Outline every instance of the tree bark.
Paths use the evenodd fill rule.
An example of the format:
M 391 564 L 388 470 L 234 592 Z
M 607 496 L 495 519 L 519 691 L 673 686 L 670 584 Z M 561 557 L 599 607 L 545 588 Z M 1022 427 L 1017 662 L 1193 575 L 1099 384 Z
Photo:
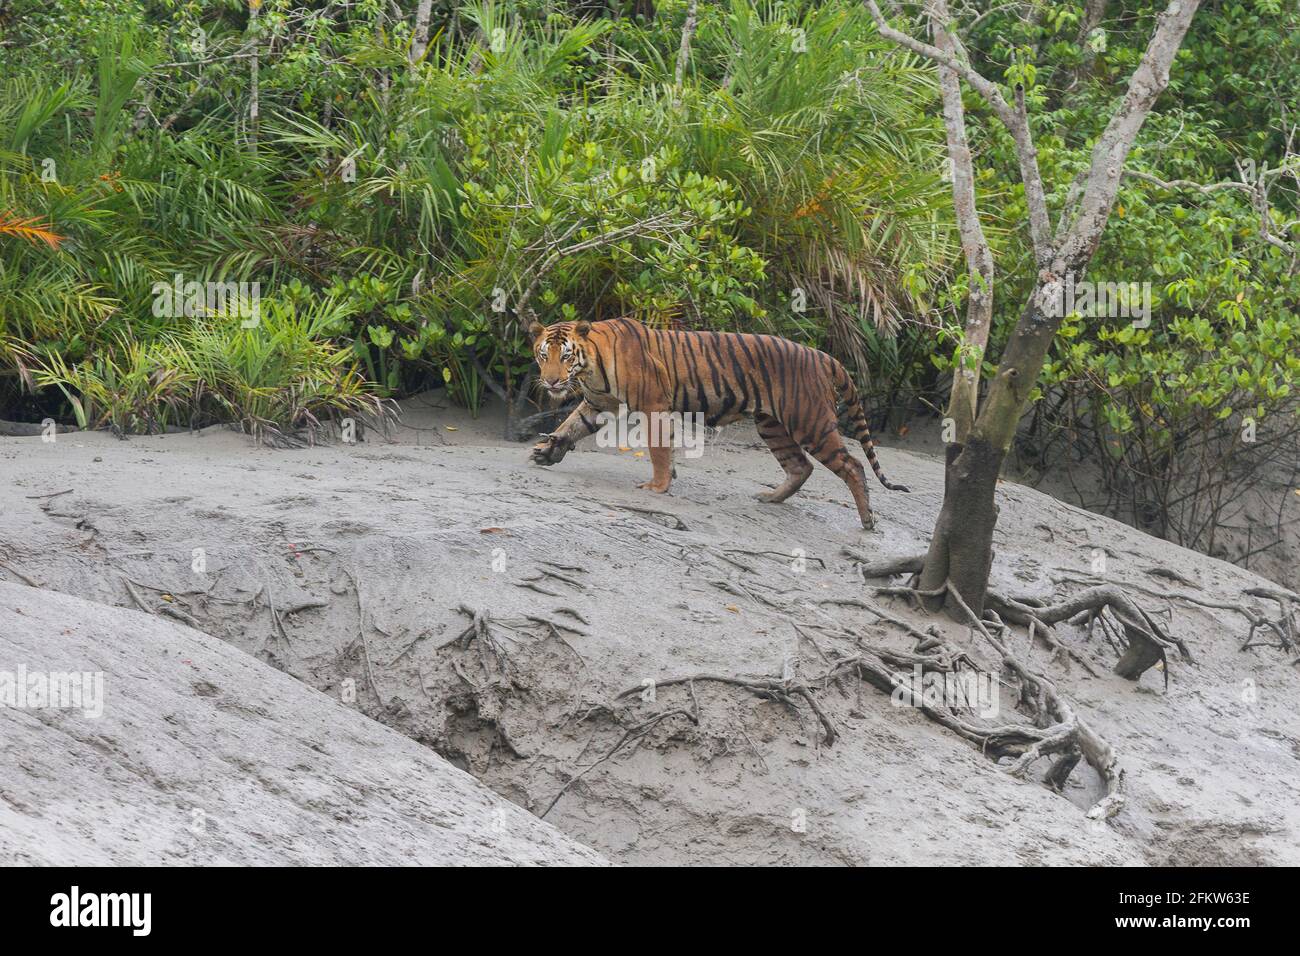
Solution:
M 682 32 L 675 73 L 675 88 L 674 97 L 675 101 L 679 100 L 684 81 L 686 68 L 689 60 L 691 43 L 697 24 L 698 0 L 690 0 Z
M 1002 360 L 977 420 L 964 445 L 950 447 L 945 477 L 945 498 L 918 585 L 921 590 L 934 590 L 949 580 L 976 614 L 982 614 L 992 559 L 992 537 L 998 514 L 995 497 L 998 475 L 1061 319 L 1051 315 L 1050 292 L 1041 284 L 1034 291 L 1003 354 Z M 949 595 L 942 600 L 946 609 L 955 616 L 961 609 Z
M 421 0 L 417 6 L 414 33 L 408 55 L 409 63 L 413 69 L 423 58 L 427 49 L 432 0 Z
M 917 586 L 920 591 L 935 591 L 947 584 L 956 590 L 976 615 L 982 614 L 993 555 L 992 538 L 998 515 L 994 492 L 1004 455 L 1001 450 L 972 435 L 964 446 L 949 446 L 945 474 L 944 498 Z M 960 610 L 953 597 L 946 593 L 942 597 L 925 599 L 932 611 L 943 607 L 953 612 Z
M 967 266 L 969 288 L 963 340 L 957 352 L 947 413 L 953 428 L 949 460 L 966 440 L 975 421 L 981 368 L 992 319 L 994 267 L 993 258 L 979 219 L 973 165 L 966 133 L 965 116 L 958 75 L 950 66 L 938 64 L 939 76 L 956 221 Z M 946 0 L 932 0 L 929 10 L 936 48 L 951 56 L 956 53 L 956 41 L 947 29 L 950 18 Z
M 248 140 L 252 151 L 256 152 L 259 137 L 260 115 L 260 64 L 257 50 L 260 12 L 262 0 L 249 0 L 248 8 L 249 12 L 248 29 L 254 44 L 250 65 L 250 101 L 248 117 Z

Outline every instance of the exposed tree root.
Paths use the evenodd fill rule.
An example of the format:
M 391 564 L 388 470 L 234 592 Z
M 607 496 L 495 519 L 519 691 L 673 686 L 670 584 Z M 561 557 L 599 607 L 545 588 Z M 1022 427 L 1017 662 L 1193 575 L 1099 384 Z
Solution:
M 982 678 L 1003 683 L 1001 675 L 983 669 L 965 652 L 951 646 L 934 630 L 923 631 L 866 600 L 835 600 L 821 603 L 856 606 L 897 627 L 916 640 L 915 650 L 907 652 L 868 644 L 842 628 L 797 620 L 792 614 L 801 606 L 827 617 L 814 606 L 780 602 L 733 574 L 730 579 L 708 578 L 712 585 L 778 611 L 816 650 L 822 667 L 813 675 L 760 676 L 696 673 L 655 681 L 655 690 L 684 686 L 689 694 L 690 706 L 670 706 L 627 725 L 623 716 L 629 703 L 646 689 L 639 685 L 620 692 L 611 704 L 590 704 L 579 719 L 602 715 L 624 725 L 624 732 L 610 750 L 572 776 L 547 806 L 544 816 L 578 780 L 674 716 L 700 724 L 697 685 L 710 683 L 738 688 L 765 700 L 778 701 L 797 713 L 803 705 L 820 726 L 822 743 L 830 747 L 841 735 L 819 696 L 833 681 L 852 676 L 890 695 L 896 704 L 910 705 L 995 760 L 1010 760 L 1003 769 L 1022 779 L 1044 758 L 1051 762 L 1042 779 L 1059 793 L 1082 760 L 1099 775 L 1106 792 L 1087 812 L 1091 819 L 1109 819 L 1124 806 L 1124 774 L 1110 745 L 1076 712 L 1050 679 L 1030 669 L 1010 648 L 1004 637 L 1010 624 L 1022 625 L 1059 655 L 1068 656 L 1097 677 L 1094 663 L 1065 645 L 1053 628 L 1062 621 L 1100 625 L 1121 656 L 1114 672 L 1133 681 L 1158 661 L 1167 664 L 1169 648 L 1176 648 L 1184 660 L 1194 661 L 1189 649 L 1117 584 L 1099 584 L 1055 604 L 989 592 L 987 620 L 977 616 L 950 581 L 927 592 L 912 586 L 878 588 L 876 592 L 912 599 L 949 597 L 994 653 L 1016 696 L 1014 708 L 1030 721 L 979 716 L 969 700 L 937 699 L 921 688 L 933 677 L 970 671 Z M 863 577 L 918 573 L 923 556 L 906 556 L 880 561 L 862 561 Z M 858 648 L 850 655 L 824 651 L 808 631 L 815 628 L 855 640 Z M 1295 630 L 1290 623 L 1269 625 L 1284 643 L 1295 642 Z M 859 561 L 863 557 L 847 548 L 844 552 Z M 1278 598 L 1287 613 L 1292 608 Z
M 1014 675 L 1019 684 L 1019 704 L 1034 718 L 1034 726 L 981 727 L 962 717 L 920 705 L 924 713 L 974 743 L 993 757 L 1015 756 L 1010 773 L 1023 777 L 1034 763 L 1044 757 L 1056 757 L 1045 778 L 1049 786 L 1060 791 L 1081 758 L 1101 776 L 1106 788 L 1105 796 L 1088 811 L 1089 818 L 1106 819 L 1118 813 L 1123 804 L 1123 773 L 1110 746 L 1077 715 L 1049 679 L 1028 669 L 971 609 L 950 581 L 938 588 L 923 592 L 911 586 L 876 588 L 876 593 L 906 597 L 919 603 L 920 598 L 951 597 L 971 625 L 999 655 L 1004 670 Z M 1050 625 L 1086 614 L 1095 619 L 1108 609 L 1128 635 L 1129 647 L 1115 671 L 1134 680 L 1157 660 L 1166 661 L 1166 647 L 1176 646 L 1189 661 L 1192 655 L 1116 586 L 1096 587 L 1061 603 L 1047 606 L 1026 599 L 1014 600 L 989 591 L 986 597 L 1000 633 L 1007 628 L 996 612 L 1013 622 L 1029 626 L 1031 641 L 1037 632 L 1055 651 L 1068 653 L 1091 673 L 1096 673 L 1090 663 L 1061 644 Z M 861 564 L 863 575 L 878 577 L 919 572 L 924 556 L 911 556 Z M 850 557 L 860 557 L 846 549 Z
M 1296 605 L 1300 603 L 1300 596 L 1291 591 L 1263 587 L 1247 588 L 1245 594 L 1275 601 L 1279 608 L 1279 617 L 1275 620 L 1271 620 L 1265 616 L 1249 614 L 1245 609 L 1238 609 L 1251 620 L 1251 628 L 1246 641 L 1240 649 L 1244 651 L 1256 646 L 1275 646 L 1287 652 L 1295 652 L 1298 643 L 1295 616 Z M 1277 644 L 1254 640 L 1256 631 L 1270 631 L 1279 639 Z M 1300 666 L 1300 655 L 1291 662 Z
M 1185 642 L 1172 636 L 1167 629 L 1143 609 L 1119 585 L 1101 585 L 1086 590 L 1051 606 L 1028 598 L 1015 599 L 990 591 L 986 600 L 990 608 L 1009 621 L 1039 630 L 1052 647 L 1064 647 L 1052 632 L 1051 625 L 1077 618 L 1088 621 L 1089 629 L 1108 611 L 1117 623 L 1124 648 L 1113 673 L 1132 681 L 1137 681 L 1146 670 L 1158 663 L 1163 665 L 1166 687 L 1168 682 L 1167 649 L 1176 648 L 1186 662 L 1195 663 Z M 1070 651 L 1072 658 L 1087 666 L 1085 659 Z
M 553 597 L 563 597 L 560 593 L 540 586 L 531 580 L 523 580 L 515 583 L 515 586 L 526 589 L 532 590 L 543 595 Z
M 763 594 L 761 588 L 752 583 L 745 583 L 735 578 L 731 579 L 709 578 L 708 582 L 721 590 L 738 597 L 749 598 L 757 603 L 764 604 L 780 612 L 784 613 L 788 611 L 788 604 L 776 598 Z
M 1103 615 L 1109 612 L 1115 623 L 1113 643 L 1121 657 L 1113 672 L 1134 682 L 1148 669 L 1158 663 L 1163 666 L 1166 685 L 1168 681 L 1167 650 L 1175 647 L 1185 661 L 1195 663 L 1188 646 L 1145 610 L 1118 584 L 1099 583 L 1063 601 L 1048 605 L 1031 598 L 1012 598 L 989 590 L 985 604 L 1002 619 L 1029 627 L 1031 640 L 1038 635 L 1056 654 L 1068 656 L 1094 676 L 1099 676 L 1091 662 L 1059 639 L 1051 625 L 1078 618 L 1089 623 L 1089 633 L 1099 620 L 1108 637 L 1113 636 L 1110 625 Z M 902 573 L 919 574 L 925 555 L 902 556 L 881 561 L 864 561 L 862 554 L 846 548 L 844 554 L 858 561 L 862 577 L 886 577 Z M 950 593 L 948 584 L 926 591 L 917 591 L 915 576 L 908 586 L 875 588 L 877 594 L 904 596 L 910 599 L 935 598 Z
M 438 645 L 439 652 L 453 646 L 471 654 L 452 656 L 449 667 L 468 691 L 477 719 L 493 729 L 499 741 L 514 757 L 523 759 L 530 756 L 514 739 L 506 720 L 509 703 L 520 693 L 527 693 L 532 690 L 522 671 L 515 664 L 504 642 L 519 643 L 525 638 L 538 638 L 538 628 L 569 650 L 577 660 L 579 666 L 585 666 L 585 661 L 560 633 L 560 626 L 579 633 L 577 629 L 538 615 L 518 619 L 496 618 L 486 610 L 477 610 L 461 603 L 456 610 L 471 620 L 468 625 L 454 636 Z M 512 637 L 507 631 L 521 636 Z
M 783 564 L 789 564 L 795 556 L 789 553 L 768 550 L 764 551 L 759 551 L 737 548 L 726 548 L 714 553 L 725 554 L 743 554 L 756 557 L 767 557 L 772 558 Z M 817 563 L 824 569 L 827 563 L 821 558 L 810 555 L 805 555 L 804 560 Z
M 881 560 L 873 560 L 863 553 L 851 548 L 845 547 L 841 552 L 858 563 L 861 575 L 865 578 L 885 578 L 904 573 L 912 574 L 919 573 L 923 565 L 925 555 L 914 555 L 902 556 Z
M 540 568 L 535 576 L 520 578 L 519 587 L 530 587 L 543 593 L 552 593 L 536 585 L 536 582 L 542 582 L 549 578 L 562 582 L 580 591 L 588 590 L 588 586 L 583 582 L 554 570 Z
M 381 706 L 388 706 L 376 682 L 365 625 L 366 612 L 360 587 L 356 577 L 351 570 L 345 569 L 344 572 L 351 581 L 356 598 L 358 614 L 358 634 L 357 638 L 361 647 L 367 680 L 372 691 Z M 272 614 L 275 624 L 283 631 L 282 626 L 272 604 Z
M 1091 819 L 1106 819 L 1118 813 L 1123 805 L 1123 773 L 1110 746 L 1085 723 L 1074 714 L 1073 710 L 1048 679 L 1029 671 L 971 610 L 949 581 L 945 589 L 965 613 L 969 622 L 1000 655 L 1004 666 L 1020 679 L 1021 703 L 1031 711 L 1040 725 L 1056 720 L 1043 730 L 1043 736 L 1024 750 L 1011 772 L 1022 776 L 1031 764 L 1042 756 L 1055 753 L 1063 755 L 1048 773 L 1048 781 L 1060 789 L 1080 756 L 1100 775 L 1106 786 L 1106 795 L 1087 812 Z
M 1250 624 L 1248 635 L 1240 649 L 1244 651 L 1256 647 L 1275 647 L 1287 652 L 1294 652 L 1300 645 L 1300 630 L 1297 626 L 1295 615 L 1300 602 L 1300 595 L 1283 588 L 1267 586 L 1258 586 L 1244 589 L 1245 595 L 1275 602 L 1278 606 L 1278 616 L 1273 618 L 1243 602 L 1236 603 L 1210 600 L 1193 593 L 1155 590 L 1141 585 L 1128 583 L 1122 586 L 1168 601 L 1179 601 L 1205 608 L 1231 611 L 1244 617 Z M 1146 573 L 1178 581 L 1191 586 L 1200 586 L 1176 572 L 1152 567 Z M 1091 580 L 1078 577 L 1076 572 L 1069 576 L 1053 577 L 1053 581 L 1075 581 L 1090 585 Z M 1255 640 L 1256 632 L 1270 631 L 1277 639 L 1277 643 Z M 1191 661 L 1190 654 L 1182 643 L 1174 639 L 1184 657 Z M 1300 665 L 1300 656 L 1291 663 Z
M 930 649 L 927 653 L 907 652 L 860 644 L 859 653 L 827 659 L 825 670 L 809 678 L 756 677 L 698 673 L 655 681 L 655 689 L 688 686 L 694 705 L 694 722 L 698 722 L 699 711 L 694 685 L 710 682 L 741 688 L 761 698 L 777 700 L 796 710 L 796 700 L 802 700 L 822 726 L 824 743 L 831 746 L 839 736 L 831 718 L 818 702 L 817 693 L 838 678 L 853 676 L 888 694 L 898 703 L 914 707 L 929 718 L 976 746 L 992 759 L 1015 758 L 1007 771 L 1021 778 L 1042 757 L 1057 757 L 1046 776 L 1047 784 L 1059 792 L 1081 758 L 1098 772 L 1106 786 L 1106 794 L 1089 812 L 1090 818 L 1103 819 L 1115 815 L 1123 805 L 1122 774 L 1112 750 L 1088 725 L 1079 719 L 1051 682 L 1027 669 L 979 620 L 973 623 L 999 655 L 1005 669 L 1019 679 L 1020 703 L 1036 721 L 1032 724 L 997 720 L 990 722 L 977 717 L 968 703 L 938 702 L 921 692 L 913 676 L 918 669 L 924 677 L 970 669 L 980 673 L 970 657 L 929 634 L 924 636 Z M 639 685 L 619 693 L 614 706 L 592 709 L 615 715 L 619 704 L 645 692 Z M 665 711 L 660 716 L 688 713 L 678 708 Z M 984 673 L 985 678 L 996 680 L 996 675 Z
M 626 504 L 601 502 L 602 506 L 614 510 L 623 510 L 649 519 L 653 523 L 671 530 L 686 531 L 690 530 L 678 515 L 663 510 Z
M 683 684 L 692 685 L 698 682 L 715 682 L 744 688 L 760 698 L 775 700 L 795 709 L 793 698 L 798 697 L 805 701 L 822 726 L 824 734 L 824 741 L 828 746 L 834 743 L 838 735 L 834 724 L 818 703 L 807 683 L 799 680 L 768 677 L 747 677 L 707 674 L 697 674 L 688 676 L 671 678 L 655 682 L 656 688 Z M 632 695 L 643 693 L 644 688 L 637 686 L 624 691 L 617 696 L 616 701 L 621 701 Z M 813 683 L 828 681 L 835 675 L 829 672 L 817 679 Z
M 698 724 L 698 703 L 694 711 L 679 708 L 655 714 L 626 731 L 623 735 L 605 754 L 569 778 L 538 817 L 544 819 L 567 791 L 588 773 L 612 758 L 626 743 L 638 741 L 643 738 L 660 723 L 674 716 L 684 716 L 694 724 Z
M 521 619 L 495 618 L 487 610 L 475 610 L 461 603 L 456 610 L 470 619 L 470 625 L 438 646 L 439 650 L 455 645 L 466 651 L 472 645 L 477 647 L 480 665 L 488 684 L 504 688 L 527 689 L 501 640 L 519 640 L 492 633 L 495 627 L 536 637 L 530 630 L 537 627 L 545 628 L 548 635 L 567 648 L 581 665 L 585 667 L 585 660 L 562 635 L 561 629 L 582 635 L 588 633 L 572 625 L 538 615 L 528 615 Z M 460 673 L 461 679 L 477 690 L 482 686 Z M 563 608 L 559 610 L 576 616 L 576 612 Z

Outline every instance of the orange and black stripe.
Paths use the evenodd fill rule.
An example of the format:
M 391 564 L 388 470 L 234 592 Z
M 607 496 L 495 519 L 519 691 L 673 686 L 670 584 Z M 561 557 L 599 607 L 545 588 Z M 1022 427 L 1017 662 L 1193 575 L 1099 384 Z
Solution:
M 830 355 L 776 336 L 740 333 L 696 332 L 651 329 L 629 318 L 593 323 L 560 323 L 540 331 L 536 343 L 539 363 L 567 348 L 569 383 L 582 391 L 586 400 L 553 437 L 567 446 L 597 429 L 596 411 L 625 404 L 631 411 L 701 413 L 709 426 L 724 425 L 744 417 L 754 417 L 760 434 L 786 472 L 788 479 L 767 500 L 780 501 L 794 493 L 812 471 L 805 452 L 847 481 L 867 525 L 870 517 L 862 465 L 845 447 L 835 409 L 843 404 L 850 436 L 860 442 L 877 479 L 889 490 L 907 491 L 906 487 L 888 482 L 879 464 L 861 400 L 845 367 Z

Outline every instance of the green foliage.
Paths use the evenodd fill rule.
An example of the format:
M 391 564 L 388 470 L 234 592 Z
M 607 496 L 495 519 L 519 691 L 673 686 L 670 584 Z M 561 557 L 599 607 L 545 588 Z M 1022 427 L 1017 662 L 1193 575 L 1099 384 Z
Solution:
M 188 373 L 176 351 L 210 358 L 223 373 L 202 413 L 289 429 L 306 420 L 295 397 L 262 405 L 266 382 L 248 364 L 262 347 L 269 380 L 298 381 L 283 343 L 152 309 L 154 284 L 172 281 L 259 281 L 271 300 L 330 314 L 313 328 L 314 368 L 349 361 L 377 394 L 402 395 L 433 385 L 476 409 L 490 377 L 516 388 L 531 363 L 522 329 L 530 318 L 636 316 L 655 325 L 778 331 L 833 348 L 862 367 L 883 342 L 877 330 L 921 314 L 952 253 L 937 123 L 924 112 L 934 88 L 927 69 L 882 43 L 858 3 L 705 5 L 689 82 L 679 91 L 671 85 L 684 10 L 665 4 L 654 19 L 580 19 L 525 3 L 475 2 L 457 11 L 440 8 L 424 59 L 408 66 L 412 22 L 378 0 L 324 10 L 265 0 L 255 29 L 244 4 L 57 2 L 23 9 L 0 83 L 0 214 L 50 229 L 55 247 L 0 234 L 0 401 L 17 402 L 19 383 L 36 384 L 47 407 L 128 429 L 175 421 Z M 133 383 L 150 365 L 168 368 L 166 398 Z M 249 121 L 255 52 L 259 124 Z
M 1206 452 L 1223 459 L 1241 447 L 1243 433 L 1264 448 L 1291 435 L 1300 421 L 1296 387 L 1300 382 L 1300 280 L 1288 255 L 1258 240 L 1246 201 L 1235 191 L 1223 191 L 1196 207 L 1150 205 L 1135 192 L 1124 218 L 1149 245 L 1126 245 L 1125 256 L 1144 251 L 1161 284 L 1155 286 L 1149 328 L 1111 319 L 1074 316 L 1065 322 L 1055 356 L 1044 371 L 1043 387 L 1062 396 L 1068 412 L 1059 424 L 1086 436 L 1118 483 L 1129 484 L 1136 475 L 1157 488 L 1156 498 L 1169 498 L 1190 467 L 1225 474 L 1225 461 L 1204 459 Z M 1165 216 L 1183 227 L 1172 234 L 1157 221 Z
M 35 362 L 34 380 L 39 387 L 56 387 L 67 399 L 81 428 L 110 426 L 119 433 L 152 433 L 170 426 L 230 422 L 254 437 L 280 443 L 293 443 L 299 433 L 313 439 L 327 423 L 351 416 L 373 423 L 382 422 L 388 411 L 356 371 L 349 353 L 330 342 L 328 334 L 344 325 L 351 305 L 335 293 L 315 297 L 300 288 L 287 290 L 285 297 L 261 300 L 256 323 L 234 321 L 224 316 L 203 316 L 148 344 L 126 339 L 96 349 L 93 356 L 73 365 L 56 351 Z
M 888 404 L 940 403 L 968 290 L 954 238 L 933 67 L 881 40 L 861 3 L 736 0 L 702 5 L 682 88 L 675 75 L 687 0 L 662 0 L 652 18 L 616 13 L 586 20 L 539 0 L 436 4 L 429 48 L 411 67 L 412 11 L 378 0 L 336 6 L 264 0 L 254 33 L 245 2 L 15 0 L 0 45 L 0 404 L 139 431 L 201 418 L 283 433 L 386 396 L 445 387 L 457 402 L 476 409 L 490 384 L 517 388 L 531 365 L 523 331 L 528 321 L 631 314 L 656 325 L 777 332 L 834 351 Z M 1096 281 L 1150 282 L 1157 295 L 1150 328 L 1140 331 L 1088 316 L 1068 323 L 1040 389 L 1103 443 L 1142 441 L 1142 455 L 1174 451 L 1194 423 L 1290 415 L 1299 289 L 1291 256 L 1260 238 L 1260 211 L 1245 191 L 1171 191 L 1128 179 L 1091 268 Z M 1300 12 L 1271 0 L 1241 0 L 1202 9 L 1129 163 L 1160 178 L 1215 182 L 1280 164 L 1300 82 Z M 1062 208 L 1151 33 L 1156 0 L 1111 1 L 1098 33 L 1081 39 L 1082 2 L 999 6 L 963 18 L 964 42 L 982 73 L 1024 91 L 1053 213 Z M 994 328 L 987 354 L 961 360 L 995 363 L 1035 276 L 1013 143 L 977 96 L 966 94 L 980 203 L 997 261 Z M 261 282 L 265 328 L 247 330 L 220 318 L 155 315 L 153 287 L 180 274 L 187 280 Z M 1297 241 L 1295 178 L 1277 175 L 1266 213 L 1275 235 Z M 249 124 L 255 51 L 260 124 Z

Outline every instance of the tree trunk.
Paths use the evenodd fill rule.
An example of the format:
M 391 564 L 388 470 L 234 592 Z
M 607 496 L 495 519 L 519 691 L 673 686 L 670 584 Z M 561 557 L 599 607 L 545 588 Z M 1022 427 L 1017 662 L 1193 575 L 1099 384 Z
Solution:
M 674 102 L 679 101 L 689 59 L 691 42 L 697 25 L 698 0 L 690 0 L 681 36 L 680 47 L 676 64 L 674 94 Z
M 417 7 L 415 23 L 412 41 L 408 54 L 408 60 L 412 70 L 423 58 L 427 49 L 432 0 L 420 0 Z
M 982 614 L 993 555 L 992 542 L 998 511 L 995 501 L 995 487 L 1005 452 L 972 435 L 965 445 L 948 445 L 944 497 L 918 585 L 920 591 L 934 591 L 949 583 L 976 615 Z M 931 611 L 944 607 L 956 619 L 965 621 L 965 615 L 950 594 L 926 599 Z
M 1099 27 L 1105 16 L 1108 0 L 1086 0 L 1084 17 L 1081 22 L 1076 41 L 1083 51 L 1082 63 L 1076 73 L 1076 82 L 1083 77 L 1091 73 L 1095 62 L 1096 52 L 1091 44 L 1091 35 L 1094 30 Z
M 1040 280 L 1024 309 L 975 424 L 964 444 L 953 443 L 948 449 L 944 499 L 918 586 L 921 591 L 935 591 L 949 581 L 974 613 L 982 614 L 992 559 L 992 537 L 998 514 L 995 496 L 998 475 L 1058 327 L 1063 317 L 1054 302 L 1055 277 L 1048 274 L 1046 283 Z M 941 604 L 957 620 L 966 618 L 951 595 L 930 599 L 934 610 Z
M 256 44 L 250 60 L 250 99 L 248 115 L 248 142 L 253 152 L 257 151 L 260 123 L 259 58 Z M 259 19 L 262 0 L 249 0 L 249 8 L 248 30 L 254 44 L 259 42 Z

